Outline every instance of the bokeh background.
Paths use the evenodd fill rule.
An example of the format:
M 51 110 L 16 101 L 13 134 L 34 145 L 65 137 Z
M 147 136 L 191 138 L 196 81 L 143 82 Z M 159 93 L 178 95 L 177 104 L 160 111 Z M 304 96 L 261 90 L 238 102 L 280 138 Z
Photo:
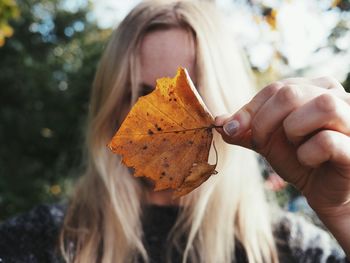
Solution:
M 83 134 L 88 107 L 88 98 L 93 77 L 99 58 L 112 30 L 131 8 L 140 1 L 108 0 L 0 0 L 0 221 L 17 213 L 25 211 L 41 203 L 64 202 L 82 171 L 81 158 L 82 154 Z M 342 82 L 347 90 L 350 91 L 350 0 L 310 0 L 306 1 L 294 0 L 277 1 L 271 0 L 212 0 L 224 11 L 228 24 L 237 34 L 239 42 L 246 51 L 259 88 L 270 82 L 284 77 L 301 76 L 317 77 L 323 75 L 332 76 Z M 299 195 L 292 188 L 281 183 L 272 171 L 264 171 L 267 190 L 277 197 L 280 205 L 292 210 Z

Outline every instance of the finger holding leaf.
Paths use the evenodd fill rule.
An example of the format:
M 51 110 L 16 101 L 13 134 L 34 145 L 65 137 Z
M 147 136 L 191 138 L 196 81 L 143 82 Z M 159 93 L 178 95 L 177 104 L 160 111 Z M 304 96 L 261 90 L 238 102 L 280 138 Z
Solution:
M 349 255 L 350 251 L 350 239 L 343 234 L 350 230 L 350 201 L 350 115 L 349 94 L 344 91 L 339 83 L 327 78 L 309 79 L 298 78 L 284 80 L 267 86 L 237 112 L 228 118 L 217 117 L 215 125 L 219 126 L 223 125 L 223 129 L 217 129 L 222 135 L 225 141 L 232 144 L 237 144 L 254 150 L 263 155 L 278 174 L 285 180 L 292 184 L 305 195 L 310 205 L 333 233 Z

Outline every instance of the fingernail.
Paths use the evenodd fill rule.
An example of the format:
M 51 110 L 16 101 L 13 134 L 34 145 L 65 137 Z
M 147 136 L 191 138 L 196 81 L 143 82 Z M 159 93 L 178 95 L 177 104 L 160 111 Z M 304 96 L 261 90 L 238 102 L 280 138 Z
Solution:
M 223 129 L 225 133 L 229 136 L 232 136 L 237 133 L 238 130 L 240 125 L 239 126 L 239 122 L 237 120 L 234 120 L 230 121 L 228 123 L 224 124 Z

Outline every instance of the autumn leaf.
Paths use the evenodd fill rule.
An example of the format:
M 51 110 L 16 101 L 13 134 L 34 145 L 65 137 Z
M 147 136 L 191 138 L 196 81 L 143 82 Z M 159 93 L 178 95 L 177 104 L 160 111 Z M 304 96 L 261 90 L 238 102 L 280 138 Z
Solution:
M 150 178 L 155 184 L 155 190 L 174 189 L 173 197 L 178 197 L 189 193 L 209 178 L 215 171 L 216 165 L 207 164 L 213 136 L 212 131 L 214 120 L 204 104 L 185 69 L 179 68 L 175 78 L 162 78 L 157 80 L 156 88 L 152 93 L 139 98 L 108 145 L 113 152 L 121 155 L 123 163 L 130 167 L 134 168 L 134 176 Z

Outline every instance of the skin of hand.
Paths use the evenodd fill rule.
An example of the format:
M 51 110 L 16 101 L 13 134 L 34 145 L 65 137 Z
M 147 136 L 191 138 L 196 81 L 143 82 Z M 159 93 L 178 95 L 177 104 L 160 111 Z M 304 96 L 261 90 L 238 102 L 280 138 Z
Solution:
M 216 129 L 227 143 L 239 145 L 253 150 L 264 156 L 273 168 L 283 179 L 292 184 L 305 196 L 308 202 L 335 237 L 349 257 L 350 253 L 350 113 L 350 95 L 344 89 L 340 83 L 331 78 L 324 77 L 315 79 L 297 78 L 287 79 L 273 83 L 264 88 L 249 102 L 231 116 L 216 117 L 215 125 L 224 127 Z

